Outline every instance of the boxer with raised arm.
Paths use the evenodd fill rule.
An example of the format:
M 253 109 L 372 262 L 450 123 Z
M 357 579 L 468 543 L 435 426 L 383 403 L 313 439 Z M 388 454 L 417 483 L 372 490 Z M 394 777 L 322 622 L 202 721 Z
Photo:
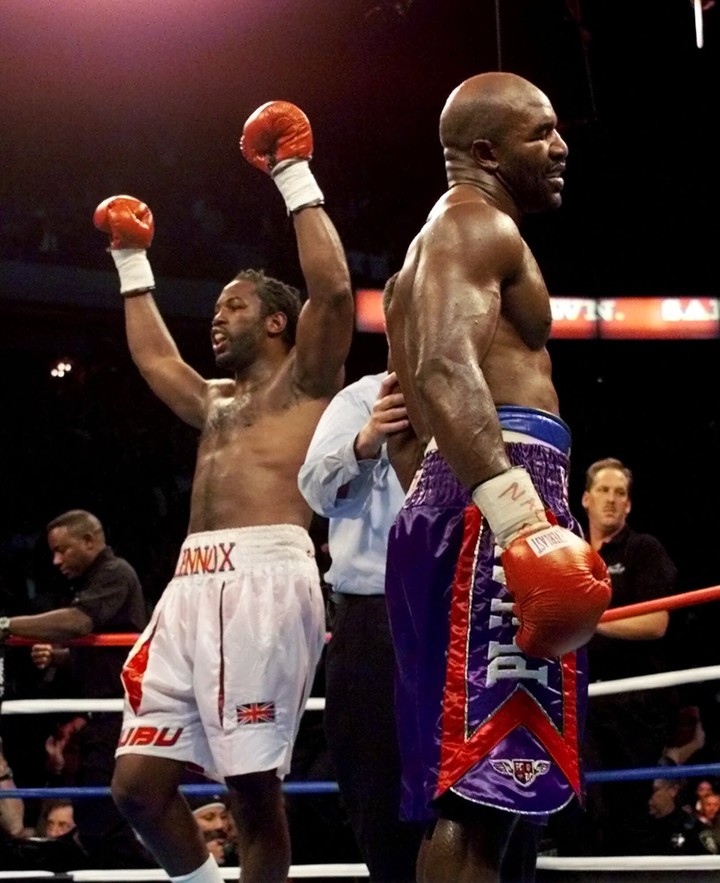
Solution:
M 149 386 L 178 416 L 200 431 L 187 537 L 180 552 L 175 575 L 159 601 L 149 625 L 129 654 L 123 673 L 126 697 L 123 730 L 117 753 L 113 792 L 117 804 L 172 880 L 215 883 L 223 878 L 178 787 L 189 762 L 227 785 L 238 831 L 243 883 L 285 883 L 290 862 L 290 846 L 280 780 L 288 772 L 294 739 L 324 641 L 324 610 L 313 544 L 308 534 L 311 512 L 298 490 L 297 475 L 319 417 L 344 380 L 344 366 L 353 330 L 353 300 L 344 252 L 308 163 L 312 153 L 312 132 L 303 111 L 288 102 L 270 102 L 257 109 L 245 123 L 240 147 L 246 160 L 272 176 L 292 217 L 308 297 L 303 306 L 296 290 L 258 271 L 243 271 L 222 290 L 216 303 L 210 334 L 217 366 L 229 377 L 207 381 L 182 359 L 150 294 L 155 284 L 146 253 L 154 228 L 149 208 L 132 197 L 113 197 L 98 206 L 94 223 L 111 236 L 111 254 L 119 271 L 130 354 Z
M 562 808 L 581 787 L 576 738 L 586 676 L 578 650 L 590 637 L 611 596 L 605 565 L 579 534 L 566 500 L 570 431 L 560 418 L 546 345 L 551 329 L 550 302 L 542 275 L 517 226 L 525 214 L 559 207 L 567 153 L 550 100 L 530 82 L 513 74 L 492 72 L 469 78 L 450 94 L 439 121 L 449 186 L 409 249 L 387 309 L 387 328 L 392 360 L 417 437 L 433 439 L 389 537 L 386 594 L 397 658 L 397 710 L 403 759 L 403 815 L 409 819 L 439 819 L 422 847 L 418 871 L 420 883 L 491 883 L 533 879 L 536 853 L 530 822 Z

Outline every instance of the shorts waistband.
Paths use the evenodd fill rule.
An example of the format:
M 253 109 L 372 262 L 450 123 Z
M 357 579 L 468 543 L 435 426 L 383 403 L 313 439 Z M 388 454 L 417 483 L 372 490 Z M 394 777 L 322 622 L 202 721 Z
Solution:
M 234 553 L 247 554 L 251 560 L 275 556 L 295 550 L 314 555 L 314 547 L 308 532 L 302 527 L 292 524 L 274 524 L 234 528 L 230 528 L 192 533 L 185 538 L 181 551 L 181 559 L 184 551 L 190 551 L 218 548 L 233 549 Z
M 567 424 L 559 417 L 550 413 L 537 409 L 514 406 L 500 406 L 497 410 L 499 420 L 503 430 L 521 433 L 532 437 L 532 440 L 543 442 L 557 449 L 566 455 L 569 455 L 571 444 L 571 432 Z
M 503 437 L 506 442 L 534 443 L 552 447 L 566 455 L 570 454 L 571 436 L 569 427 L 560 417 L 541 410 L 516 406 L 501 406 L 496 409 L 503 433 Z M 437 443 L 433 437 L 426 446 L 425 454 L 437 449 Z

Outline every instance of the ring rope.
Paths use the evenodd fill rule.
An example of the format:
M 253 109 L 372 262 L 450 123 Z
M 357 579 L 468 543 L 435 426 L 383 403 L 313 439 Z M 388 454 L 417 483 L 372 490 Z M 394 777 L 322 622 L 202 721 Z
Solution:
M 671 610 L 713 601 L 720 600 L 720 586 L 715 586 L 689 592 L 659 598 L 607 610 L 601 617 L 600 622 L 608 622 L 633 617 L 663 610 Z
M 708 855 L 670 856 L 616 856 L 594 857 L 560 857 L 540 855 L 537 860 L 538 870 L 573 871 L 634 871 L 638 872 L 653 871 L 691 872 L 696 871 L 720 871 L 720 856 Z M 125 869 L 121 870 L 80 870 L 63 872 L 59 879 L 70 879 L 76 883 L 133 883 L 137 881 L 168 881 L 168 875 L 161 869 Z M 288 880 L 336 877 L 370 877 L 366 864 L 353 864 L 311 864 L 290 866 Z M 5 872 L 2 879 L 56 878 L 52 872 L 34 871 L 30 872 Z M 237 881 L 240 869 L 235 866 L 222 866 L 219 870 L 223 880 Z
M 24 699 L 3 701 L 0 705 L 0 714 L 24 714 L 76 712 L 80 713 L 97 712 L 123 712 L 123 698 L 94 699 L 64 698 L 57 699 Z M 323 697 L 310 697 L 307 701 L 304 711 L 322 711 L 326 705 Z
M 716 586 L 611 609 L 605 611 L 600 620 L 603 623 L 637 616 L 661 610 L 671 610 L 713 601 L 720 600 L 720 586 Z M 91 634 L 61 642 L 65 646 L 133 646 L 140 633 L 116 633 L 114 634 Z M 29 646 L 43 639 L 12 636 L 5 641 L 8 646 Z M 326 642 L 330 637 L 330 632 L 326 636 Z
M 720 775 L 720 763 L 706 763 L 702 764 L 629 768 L 585 772 L 585 778 L 588 783 L 680 778 L 696 778 Z M 47 787 L 4 789 L 0 791 L 0 799 L 8 798 L 37 799 L 48 797 L 68 798 L 79 797 L 98 798 L 111 796 L 110 786 L 53 786 Z M 339 793 L 339 787 L 336 781 L 302 781 L 283 782 L 282 787 L 283 792 L 289 794 L 330 794 Z M 220 793 L 228 793 L 225 785 L 217 783 L 205 785 L 184 785 L 178 790 L 187 795 L 197 795 L 210 796 Z
M 81 797 L 96 798 L 112 796 L 110 786 L 51 786 L 44 787 L 5 789 L 0 790 L 0 799 L 11 798 L 21 798 L 28 799 L 52 797 L 65 798 Z M 282 783 L 282 789 L 284 793 L 293 794 L 312 794 L 319 793 L 323 794 L 338 793 L 340 789 L 336 781 L 317 781 L 304 782 L 296 781 Z M 225 785 L 219 783 L 204 785 L 181 785 L 179 790 L 186 795 L 212 796 L 222 793 L 228 793 Z
M 592 697 L 627 692 L 642 689 L 653 689 L 711 680 L 720 679 L 720 666 L 705 666 L 701 667 L 648 675 L 631 677 L 590 684 L 588 688 L 588 695 Z M 29 699 L 7 700 L 0 705 L 0 714 L 22 714 L 80 712 L 122 712 L 124 701 L 120 698 L 97 699 L 59 698 L 57 699 Z M 305 711 L 323 711 L 325 706 L 325 699 L 321 697 L 309 697 L 305 707 Z

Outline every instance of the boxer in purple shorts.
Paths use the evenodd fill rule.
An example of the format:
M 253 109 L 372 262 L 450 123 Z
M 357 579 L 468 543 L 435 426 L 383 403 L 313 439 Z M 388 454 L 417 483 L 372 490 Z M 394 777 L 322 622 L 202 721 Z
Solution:
M 389 459 L 409 492 L 389 537 L 386 594 L 396 655 L 398 719 L 403 769 L 403 813 L 411 818 L 432 820 L 417 862 L 417 883 L 531 883 L 535 875 L 538 821 L 562 808 L 581 788 L 576 744 L 586 696 L 585 670 L 578 656 L 610 601 L 610 580 L 602 560 L 579 534 L 566 502 L 570 434 L 560 417 L 547 346 L 552 323 L 549 292 L 518 226 L 526 213 L 560 207 L 568 151 L 548 97 L 526 79 L 507 72 L 488 72 L 465 80 L 449 95 L 439 120 L 448 186 L 411 244 L 385 307 L 390 355 L 416 439 L 428 442 L 417 477 L 410 481 L 405 452 L 415 450 L 408 440 L 388 440 Z
M 459 483 L 438 451 L 431 450 L 390 534 L 386 593 L 396 652 L 403 663 L 398 670 L 396 701 L 404 764 L 402 815 L 412 820 L 430 820 L 447 791 L 462 796 L 470 802 L 539 817 L 562 808 L 580 788 L 577 748 L 577 721 L 583 717 L 586 680 L 583 650 L 552 659 L 526 658 L 514 642 L 517 629 L 494 538 L 465 488 Z M 560 419 L 528 409 L 499 408 L 500 424 L 523 428 L 504 431 L 510 462 L 527 470 L 547 507 L 554 512 L 560 525 L 580 533 L 567 504 L 569 432 Z

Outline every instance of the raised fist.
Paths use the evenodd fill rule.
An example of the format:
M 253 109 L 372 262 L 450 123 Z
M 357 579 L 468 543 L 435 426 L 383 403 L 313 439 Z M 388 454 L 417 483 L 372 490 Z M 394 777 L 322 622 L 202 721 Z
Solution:
M 94 226 L 111 236 L 111 249 L 128 249 L 133 248 L 146 249 L 151 245 L 154 233 L 153 215 L 148 206 L 134 197 L 127 195 L 118 195 L 109 198 L 100 203 L 95 210 L 93 217 Z
M 308 118 L 300 108 L 288 101 L 271 101 L 257 108 L 245 122 L 240 143 L 241 152 L 247 161 L 269 175 L 277 165 L 287 160 L 295 161 L 311 159 L 313 148 L 312 132 Z

